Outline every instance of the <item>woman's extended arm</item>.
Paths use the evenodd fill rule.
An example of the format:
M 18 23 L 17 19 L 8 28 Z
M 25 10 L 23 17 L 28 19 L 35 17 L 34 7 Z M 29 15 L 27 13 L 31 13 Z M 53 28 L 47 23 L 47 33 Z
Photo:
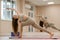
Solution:
M 5 8 L 9 10 L 14 10 L 17 14 L 19 17 L 19 13 L 16 9 L 12 8 Z
M 22 38 L 23 27 L 22 26 L 20 20 L 18 20 L 18 25 L 20 29 L 20 38 Z

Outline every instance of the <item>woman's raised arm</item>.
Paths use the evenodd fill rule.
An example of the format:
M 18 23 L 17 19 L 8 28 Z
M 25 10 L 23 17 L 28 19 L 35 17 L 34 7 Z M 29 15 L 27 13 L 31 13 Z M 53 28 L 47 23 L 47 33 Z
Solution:
M 6 9 L 15 11 L 19 17 L 19 13 L 16 9 L 12 8 L 6 8 Z

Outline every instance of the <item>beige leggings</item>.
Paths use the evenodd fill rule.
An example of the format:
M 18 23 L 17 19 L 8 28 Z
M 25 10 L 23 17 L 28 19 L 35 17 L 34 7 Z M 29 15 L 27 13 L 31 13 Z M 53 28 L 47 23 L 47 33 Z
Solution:
M 55 26 L 48 23 L 48 24 L 45 25 L 46 29 L 49 27 L 50 27 L 56 30 L 60 31 L 60 29 L 56 28 Z
M 34 28 L 45 31 L 45 32 L 50 33 L 50 32 L 46 30 L 41 27 L 33 20 L 29 18 L 25 21 L 23 23 L 22 21 L 22 26 L 32 25 Z

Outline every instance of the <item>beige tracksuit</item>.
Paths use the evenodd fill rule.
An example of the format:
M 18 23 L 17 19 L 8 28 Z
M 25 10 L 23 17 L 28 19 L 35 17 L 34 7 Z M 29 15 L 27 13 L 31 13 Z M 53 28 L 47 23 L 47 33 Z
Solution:
M 50 32 L 46 30 L 41 27 L 33 20 L 29 17 L 25 20 L 24 20 L 23 16 L 25 15 L 20 15 L 20 17 L 19 17 L 22 24 L 22 26 L 32 25 L 34 28 L 45 31 L 45 32 L 50 33 Z

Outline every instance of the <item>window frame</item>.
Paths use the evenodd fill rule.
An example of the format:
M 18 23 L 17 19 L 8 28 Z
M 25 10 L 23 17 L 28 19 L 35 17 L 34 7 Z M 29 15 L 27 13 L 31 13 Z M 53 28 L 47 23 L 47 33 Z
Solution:
M 7 7 L 8 5 L 7 4 L 8 2 L 7 0 L 4 1 L 4 0 L 1 1 L 1 20 L 3 20 L 3 21 L 12 21 L 12 15 L 14 15 L 15 14 L 15 11 L 10 10 L 8 11 L 5 8 L 9 8 Z M 12 0 L 10 0 L 9 4 L 10 3 L 9 7 L 11 7 L 11 8 L 16 8 L 16 4 L 15 1 Z M 6 17 L 3 17 L 4 16 L 4 13 L 3 12 L 4 10 L 6 11 L 5 16 L 7 14 L 7 16 Z M 3 2 L 5 2 L 5 7 L 4 7 L 4 3 Z M 10 12 L 9 14 L 11 15 L 8 15 L 8 13 L 7 12 Z M 14 2 L 13 4 L 12 2 Z M 8 17 L 7 16 L 8 16 Z M 6 18 L 7 17 L 7 18 Z M 8 17 L 9 17 L 9 18 Z M 7 18 L 8 18 L 8 19 Z

